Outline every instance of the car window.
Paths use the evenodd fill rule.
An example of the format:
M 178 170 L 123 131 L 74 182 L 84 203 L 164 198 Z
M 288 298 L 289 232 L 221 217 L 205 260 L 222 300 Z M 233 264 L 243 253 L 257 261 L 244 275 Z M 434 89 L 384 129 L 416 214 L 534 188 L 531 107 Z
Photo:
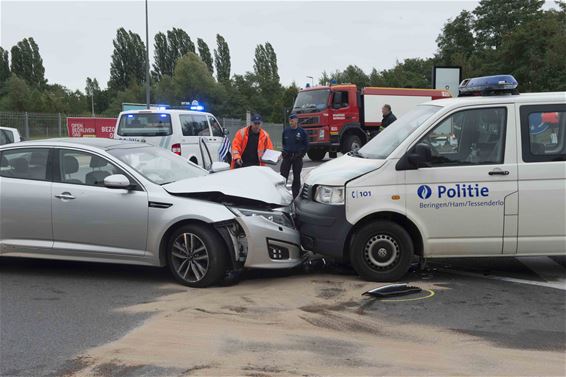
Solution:
M 14 135 L 12 131 L 6 130 L 0 130 L 0 145 L 11 144 L 9 143 L 14 143 Z
M 566 160 L 566 105 L 549 105 L 545 106 L 521 106 L 522 137 L 523 144 L 522 148 L 524 162 L 531 162 L 556 161 Z
M 117 134 L 120 136 L 167 136 L 172 134 L 171 116 L 169 114 L 153 113 L 135 113 L 133 114 L 123 114 L 120 119 L 118 126 Z
M 502 164 L 504 158 L 505 136 L 507 113 L 506 108 L 484 108 L 482 109 L 464 110 L 451 115 L 430 131 L 419 143 L 429 144 L 432 151 L 432 166 L 447 166 L 493 164 Z
M 48 180 L 47 168 L 48 162 L 49 149 L 41 148 L 27 148 L 25 149 L 16 149 L 3 151 L 0 158 L 0 176 L 10 178 L 37 180 L 45 181 Z
M 205 114 L 181 114 L 180 118 L 182 129 L 183 136 L 210 136 L 210 131 L 208 123 Z
M 223 129 L 215 118 L 211 116 L 208 116 L 209 120 L 212 130 L 212 132 L 213 136 L 218 137 L 222 137 L 224 136 L 224 132 Z
M 94 186 L 104 186 L 104 178 L 110 175 L 117 174 L 126 174 L 121 170 L 104 158 L 86 152 L 71 150 L 60 150 L 59 155 L 60 181 L 65 183 Z

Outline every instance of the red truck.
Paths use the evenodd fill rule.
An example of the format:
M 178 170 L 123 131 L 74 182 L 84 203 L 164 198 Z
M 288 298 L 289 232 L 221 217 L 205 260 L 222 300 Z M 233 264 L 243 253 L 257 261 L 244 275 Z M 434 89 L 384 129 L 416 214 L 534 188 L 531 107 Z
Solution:
M 331 157 L 336 157 L 337 152 L 346 153 L 361 146 L 378 133 L 382 117 L 381 107 L 385 104 L 391 105 L 393 113 L 398 117 L 419 104 L 432 100 L 452 97 L 447 90 L 427 89 L 391 88 L 369 87 L 358 89 L 356 85 L 350 84 L 320 86 L 302 89 L 297 96 L 292 111 L 297 114 L 300 124 L 305 130 L 309 136 L 309 150 L 307 154 L 311 160 L 316 161 L 322 160 L 328 151 Z

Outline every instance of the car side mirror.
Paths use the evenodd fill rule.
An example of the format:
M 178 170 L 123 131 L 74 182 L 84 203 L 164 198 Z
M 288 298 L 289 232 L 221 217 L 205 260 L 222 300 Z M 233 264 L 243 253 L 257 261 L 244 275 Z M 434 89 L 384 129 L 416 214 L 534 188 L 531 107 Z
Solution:
M 407 157 L 409 163 L 417 169 L 430 166 L 432 159 L 432 150 L 430 145 L 423 143 L 419 143 L 414 147 L 412 151 L 410 151 Z
M 122 174 L 113 174 L 115 175 L 111 175 L 104 178 L 104 186 L 108 188 L 115 189 L 128 189 L 131 187 L 131 183 L 128 178 L 124 175 Z
M 212 173 L 219 173 L 217 172 L 225 171 L 230 169 L 230 165 L 228 163 L 222 162 L 213 162 L 211 167 L 209 171 Z
M 223 127 L 224 136 L 228 136 L 230 134 L 229 130 L 225 127 Z

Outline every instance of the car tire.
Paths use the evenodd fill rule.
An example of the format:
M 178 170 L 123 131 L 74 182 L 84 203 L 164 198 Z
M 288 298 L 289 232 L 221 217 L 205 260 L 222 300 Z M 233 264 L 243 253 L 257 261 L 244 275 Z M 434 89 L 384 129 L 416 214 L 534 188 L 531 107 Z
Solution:
M 227 255 L 226 246 L 217 233 L 213 230 L 201 225 L 194 225 L 192 224 L 183 226 L 174 231 L 167 244 L 167 260 L 168 266 L 175 279 L 182 284 L 190 287 L 201 288 L 206 287 L 220 283 L 225 276 L 227 269 Z
M 361 139 L 358 135 L 352 133 L 350 134 L 349 134 L 345 137 L 342 149 L 342 153 L 345 154 L 353 150 L 357 150 L 363 146 L 363 143 Z
M 370 281 L 381 281 L 385 282 L 396 281 L 402 278 L 408 271 L 413 258 L 414 250 L 414 246 L 411 238 L 407 231 L 398 224 L 388 221 L 377 221 L 366 225 L 359 229 L 354 235 L 350 257 L 353 269 L 363 278 Z
M 313 161 L 322 161 L 324 158 L 326 154 L 326 150 L 322 149 L 312 149 L 307 152 L 308 157 Z

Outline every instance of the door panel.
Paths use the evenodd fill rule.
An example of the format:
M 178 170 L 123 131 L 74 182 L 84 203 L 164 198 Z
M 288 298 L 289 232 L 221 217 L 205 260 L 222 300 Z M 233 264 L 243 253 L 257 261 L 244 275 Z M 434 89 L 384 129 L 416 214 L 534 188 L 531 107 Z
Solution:
M 48 162 L 49 149 L 29 148 L 6 150 L 1 154 L 0 173 L 0 253 L 34 253 L 49 252 L 52 246 L 51 197 L 51 183 L 47 168 Z
M 471 109 L 454 113 L 443 120 L 418 143 L 428 144 L 434 152 L 431 167 L 406 171 L 406 197 L 407 213 L 424 232 L 426 255 L 449 256 L 472 255 L 492 255 L 503 253 L 503 235 L 511 241 L 515 240 L 517 235 L 511 223 L 505 227 L 505 211 L 508 206 L 510 216 L 516 203 L 513 194 L 517 192 L 516 138 L 513 105 L 503 107 Z M 508 245 L 508 252 L 514 252 L 513 244 Z
M 54 182 L 52 188 L 53 227 L 54 249 L 87 253 L 141 256 L 145 254 L 147 238 L 148 200 L 146 191 L 118 189 L 110 189 L 103 186 L 104 177 L 113 174 L 126 174 L 102 157 L 81 151 L 61 150 L 59 155 L 60 167 L 60 182 Z
M 205 114 L 180 114 L 179 117 L 181 125 L 182 135 L 181 145 L 182 151 L 182 156 L 188 159 L 196 160 L 199 166 L 203 167 L 203 156 L 199 146 L 200 138 L 204 138 L 207 139 L 211 137 L 211 131 Z
M 208 116 L 209 121 L 212 133 L 211 137 L 207 138 L 206 142 L 210 152 L 212 161 L 219 161 L 219 151 L 223 143 L 224 139 L 224 132 L 222 128 L 216 119 L 212 116 Z
M 566 104 L 556 104 L 554 105 L 525 105 L 520 107 L 521 127 L 521 161 L 519 165 L 519 228 L 518 253 L 527 254 L 566 254 Z

